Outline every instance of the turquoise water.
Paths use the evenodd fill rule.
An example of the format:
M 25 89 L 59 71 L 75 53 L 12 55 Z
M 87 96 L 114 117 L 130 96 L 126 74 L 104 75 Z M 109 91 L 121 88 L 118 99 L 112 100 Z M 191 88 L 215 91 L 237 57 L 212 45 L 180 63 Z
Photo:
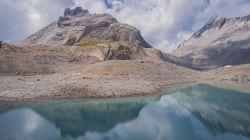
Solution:
M 250 140 L 250 94 L 243 93 L 236 91 L 219 88 L 203 84 L 197 85 L 175 90 L 168 94 L 160 97 L 145 97 L 114 99 L 92 100 L 64 100 L 33 102 L 24 102 L 14 103 L 0 102 L 0 140 L 93 140 Z

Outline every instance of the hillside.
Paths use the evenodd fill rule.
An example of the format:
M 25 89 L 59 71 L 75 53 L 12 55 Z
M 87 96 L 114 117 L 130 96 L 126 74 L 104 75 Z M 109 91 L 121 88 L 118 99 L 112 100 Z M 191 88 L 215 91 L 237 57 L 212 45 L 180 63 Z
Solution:
M 234 65 L 232 66 L 250 63 L 250 16 L 241 17 L 233 18 L 226 18 L 215 15 L 198 31 L 191 36 L 191 38 L 185 41 L 181 44 L 178 47 L 171 55 L 173 55 L 171 60 L 177 63 L 184 65 L 188 67 L 199 69 L 211 69 L 220 67 L 228 65 Z

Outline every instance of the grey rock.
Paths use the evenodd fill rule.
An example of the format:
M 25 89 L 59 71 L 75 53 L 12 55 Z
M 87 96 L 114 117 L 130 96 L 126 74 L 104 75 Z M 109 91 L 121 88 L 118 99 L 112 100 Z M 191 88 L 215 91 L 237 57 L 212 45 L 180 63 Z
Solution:
M 133 50 L 133 48 L 130 48 L 130 47 L 119 44 L 117 44 L 117 45 L 113 47 L 114 48 L 108 50 L 108 52 L 107 52 L 104 60 L 128 60 L 135 59 L 135 57 L 140 55 L 139 53 Z M 133 55 L 136 54 L 136 56 Z
M 65 9 L 64 14 L 65 18 L 67 16 L 83 16 L 89 13 L 88 10 L 84 10 L 80 7 L 76 7 L 75 9 L 71 9 L 69 8 Z
M 203 26 L 200 30 L 193 34 L 190 38 L 179 45 L 177 49 L 173 51 L 172 56 L 167 56 L 171 61 L 189 67 L 199 69 L 211 69 L 220 67 L 228 65 L 237 65 L 250 63 L 250 16 L 231 18 L 226 18 L 216 15 L 211 18 L 209 22 Z
M 4 42 L 0 41 L 0 50 L 2 46 L 2 43 Z
M 71 19 L 69 17 L 61 16 L 60 16 L 58 20 L 58 27 L 63 27 L 64 25 L 60 23 L 62 23 L 66 21 Z

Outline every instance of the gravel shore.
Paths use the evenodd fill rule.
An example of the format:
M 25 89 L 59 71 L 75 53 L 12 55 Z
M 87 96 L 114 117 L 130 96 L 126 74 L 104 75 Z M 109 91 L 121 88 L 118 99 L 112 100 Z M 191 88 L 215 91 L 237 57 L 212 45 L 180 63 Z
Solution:
M 159 90 L 167 86 L 179 84 L 196 82 L 190 75 L 194 74 L 194 71 L 175 66 L 175 65 L 159 61 L 147 61 L 143 62 L 139 61 L 125 61 L 118 60 L 114 61 L 108 61 L 86 66 L 78 67 L 69 72 L 61 73 L 28 76 L 12 75 L 2 75 L 0 79 L 0 100 L 9 100 L 13 101 L 18 100 L 29 100 L 59 98 L 99 98 L 122 97 L 131 96 L 150 95 L 159 93 Z M 183 73 L 184 71 L 191 74 L 187 74 Z

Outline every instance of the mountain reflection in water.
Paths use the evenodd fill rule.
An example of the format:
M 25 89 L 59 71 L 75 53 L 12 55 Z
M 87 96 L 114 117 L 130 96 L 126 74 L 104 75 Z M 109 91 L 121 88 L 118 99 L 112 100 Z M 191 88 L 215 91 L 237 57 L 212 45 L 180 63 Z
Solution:
M 174 140 L 228 140 L 250 140 L 250 95 L 235 91 L 218 88 L 208 85 L 201 84 L 176 90 L 167 95 L 162 96 L 160 99 L 157 97 L 125 99 L 93 100 L 65 100 L 22 103 L 4 103 L 0 104 L 1 109 L 0 112 L 0 140 L 8 139 L 15 140 L 30 140 L 34 139 L 39 140 L 71 140 L 75 139 L 80 140 L 97 140 L 101 139 L 108 140 L 163 140 L 167 139 Z

